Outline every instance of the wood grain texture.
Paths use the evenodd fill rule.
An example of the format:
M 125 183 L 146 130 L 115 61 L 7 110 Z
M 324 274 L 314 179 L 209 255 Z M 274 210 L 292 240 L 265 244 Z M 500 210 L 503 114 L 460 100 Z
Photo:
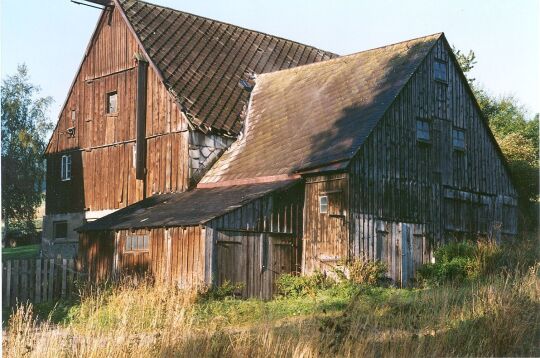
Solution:
M 152 69 L 148 69 L 146 128 L 145 138 L 149 154 L 146 159 L 146 171 L 145 180 L 136 180 L 134 168 L 134 146 L 136 139 L 136 120 L 137 66 L 134 56 L 140 49 L 117 9 L 104 12 L 92 38 L 46 151 L 47 165 L 47 191 L 46 214 L 94 210 L 119 209 L 153 194 L 186 190 L 189 183 L 187 122 L 170 94 Z M 64 153 L 72 156 L 72 180 L 60 181 L 60 169 L 61 157 Z M 115 91 L 118 95 L 118 113 L 107 114 L 105 108 L 106 94 Z M 68 128 L 74 128 L 74 135 L 68 134 Z

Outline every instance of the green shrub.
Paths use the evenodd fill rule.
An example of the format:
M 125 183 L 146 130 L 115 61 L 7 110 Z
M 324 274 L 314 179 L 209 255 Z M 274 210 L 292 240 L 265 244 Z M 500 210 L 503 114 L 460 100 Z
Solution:
M 319 272 L 315 272 L 314 274 L 307 276 L 300 276 L 289 274 L 284 274 L 279 276 L 276 282 L 276 286 L 279 294 L 283 297 L 299 297 L 309 295 L 315 295 L 317 291 L 328 288 L 335 285 L 336 281 Z
M 380 261 L 373 261 L 355 260 L 348 265 L 349 275 L 349 280 L 357 284 L 377 285 L 382 283 L 382 282 L 386 281 L 387 265 Z
M 242 296 L 242 292 L 244 287 L 244 283 L 233 283 L 227 279 L 221 286 L 216 286 L 209 289 L 202 290 L 199 294 L 200 297 L 205 300 L 211 299 L 218 300 L 222 300 L 228 298 L 238 298 Z
M 466 280 L 475 279 L 489 275 L 516 269 L 526 269 L 535 263 L 536 258 L 535 245 L 532 240 L 518 239 L 514 242 L 498 245 L 491 241 L 481 240 L 474 242 L 466 241 L 449 243 L 438 248 L 434 253 L 435 263 L 422 266 L 417 273 L 417 278 L 420 284 L 427 286 L 436 286 L 446 282 L 462 282 Z

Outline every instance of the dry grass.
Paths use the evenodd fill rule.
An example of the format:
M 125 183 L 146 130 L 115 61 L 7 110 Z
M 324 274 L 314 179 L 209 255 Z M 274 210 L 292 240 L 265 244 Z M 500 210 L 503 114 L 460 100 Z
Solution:
M 8 357 L 158 357 L 162 356 L 195 357 L 203 356 L 222 357 L 412 356 L 540 356 L 540 263 L 526 270 L 500 273 L 460 285 L 449 284 L 422 290 L 401 290 L 361 286 L 350 300 L 350 305 L 340 312 L 325 312 L 324 299 L 319 302 L 319 313 L 295 317 L 284 317 L 271 312 L 293 304 L 285 299 L 269 302 L 233 300 L 201 303 L 198 294 L 163 286 L 154 286 L 145 282 L 134 285 L 127 282 L 117 287 L 86 292 L 80 303 L 71 311 L 69 320 L 64 325 L 54 325 L 48 320 L 37 320 L 31 306 L 20 306 L 10 319 L 3 341 L 4 354 Z M 231 320 L 224 308 L 235 307 L 234 313 L 245 320 Z M 296 305 L 303 305 L 306 301 L 294 301 Z M 203 315 L 211 307 L 212 315 Z

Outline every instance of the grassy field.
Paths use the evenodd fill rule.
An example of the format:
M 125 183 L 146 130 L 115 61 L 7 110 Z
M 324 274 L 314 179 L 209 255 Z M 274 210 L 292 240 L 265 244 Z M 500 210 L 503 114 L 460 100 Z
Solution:
M 28 259 L 35 258 L 39 256 L 40 247 L 39 243 L 34 245 L 27 245 L 19 246 L 12 248 L 2 248 L 2 260 L 21 259 Z
M 212 292 L 187 292 L 168 286 L 126 281 L 116 285 L 85 290 L 78 301 L 61 303 L 55 307 L 43 305 L 37 307 L 23 306 L 13 313 L 7 326 L 3 341 L 4 355 L 11 357 L 100 357 L 104 356 L 127 357 L 135 356 L 150 357 L 168 356 L 191 357 L 314 357 L 361 356 L 540 356 L 540 268 L 536 241 L 507 250 L 488 245 L 478 246 L 453 246 L 440 251 L 441 263 L 425 270 L 422 280 L 415 289 L 400 289 L 362 281 L 362 276 L 336 281 L 330 279 L 290 278 L 283 280 L 282 295 L 271 301 L 243 300 Z

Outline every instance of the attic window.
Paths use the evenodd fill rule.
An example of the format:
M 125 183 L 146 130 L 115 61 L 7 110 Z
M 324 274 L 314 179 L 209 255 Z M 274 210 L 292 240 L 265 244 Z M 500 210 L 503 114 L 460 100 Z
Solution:
M 420 119 L 419 118 L 416 122 L 416 133 L 417 141 L 422 142 L 430 142 L 431 138 L 430 137 L 430 124 L 428 120 Z
M 117 92 L 116 91 L 107 93 L 106 98 L 106 113 L 109 114 L 116 114 L 118 111 Z
M 454 128 L 452 133 L 453 147 L 455 150 L 459 150 L 463 151 L 466 149 L 465 142 L 465 130 L 457 128 Z
M 71 119 L 72 123 L 75 123 L 76 119 L 76 111 L 77 110 L 73 109 L 71 111 Z
M 434 63 L 434 78 L 436 81 L 440 81 L 445 83 L 448 81 L 447 76 L 447 62 L 446 62 L 442 60 L 435 60 Z
M 71 168 L 72 164 L 71 155 L 63 155 L 61 158 L 61 180 L 63 181 L 67 181 L 71 179 Z
M 328 196 L 324 195 L 319 197 L 319 211 L 321 214 L 325 214 L 328 213 Z

